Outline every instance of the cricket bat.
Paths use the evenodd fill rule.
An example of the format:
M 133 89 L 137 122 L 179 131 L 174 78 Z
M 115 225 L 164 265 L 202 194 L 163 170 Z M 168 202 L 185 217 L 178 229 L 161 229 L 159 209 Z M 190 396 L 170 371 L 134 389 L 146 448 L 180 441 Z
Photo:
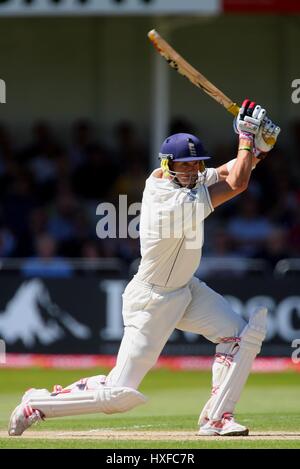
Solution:
M 163 39 L 155 29 L 153 29 L 147 34 L 150 40 L 161 56 L 165 58 L 169 65 L 177 71 L 177 72 L 185 77 L 196 86 L 202 90 L 225 108 L 228 112 L 237 117 L 240 107 L 228 97 L 197 70 L 172 48 L 168 42 Z M 274 144 L 275 142 L 273 138 L 266 139 L 268 144 Z

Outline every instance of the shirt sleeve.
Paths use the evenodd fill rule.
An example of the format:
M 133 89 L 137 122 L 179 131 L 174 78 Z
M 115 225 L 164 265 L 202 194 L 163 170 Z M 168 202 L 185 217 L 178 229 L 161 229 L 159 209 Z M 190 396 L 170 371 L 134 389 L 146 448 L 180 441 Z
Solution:
M 204 194 L 203 196 L 204 202 L 204 219 L 208 217 L 214 210 L 214 208 L 212 204 L 210 196 L 209 191 L 206 185 L 202 185 Z
M 218 182 L 218 174 L 216 169 L 214 168 L 207 168 L 206 172 L 205 181 L 205 186 L 209 187 L 209 186 L 214 184 Z

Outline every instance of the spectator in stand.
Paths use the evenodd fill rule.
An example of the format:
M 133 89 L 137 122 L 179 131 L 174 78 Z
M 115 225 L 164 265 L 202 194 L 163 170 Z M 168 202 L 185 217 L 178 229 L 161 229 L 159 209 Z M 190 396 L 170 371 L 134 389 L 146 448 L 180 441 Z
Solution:
M 116 238 L 106 238 L 101 240 L 101 247 L 102 257 L 107 258 L 115 258 L 119 257 L 119 253 L 118 252 L 119 248 L 118 243 L 118 239 Z
M 32 175 L 35 185 L 35 190 L 39 203 L 47 203 L 51 201 L 55 194 L 56 187 L 58 175 L 58 166 L 59 156 L 61 151 L 58 147 L 50 146 L 49 145 L 48 152 L 42 155 L 39 155 L 32 159 L 28 165 L 27 165 Z
M 120 239 L 119 242 L 119 248 L 118 257 L 119 257 L 123 260 L 129 265 L 135 260 L 139 258 L 140 258 L 140 244 L 139 239 L 136 239 L 128 237 L 129 238 Z
M 2 177 L 6 174 L 7 170 L 7 166 L 9 162 L 13 159 L 13 151 L 11 137 L 8 131 L 5 126 L 0 124 L 0 177 Z
M 141 202 L 144 188 L 144 181 L 146 177 L 146 172 L 142 163 L 138 161 L 133 161 L 129 168 L 123 172 L 120 173 L 113 186 L 109 195 L 109 199 L 118 202 L 118 198 L 120 194 L 127 195 L 127 201 L 128 205 L 137 202 Z
M 59 190 L 59 186 L 70 186 L 71 176 L 71 165 L 68 154 L 64 148 L 61 148 L 57 150 L 55 157 L 55 163 L 56 169 L 55 167 L 56 177 L 56 188 L 55 186 L 56 191 Z
M 300 193 L 299 191 L 298 200 L 298 206 L 294 213 L 294 217 L 292 225 L 289 232 L 288 239 L 288 243 L 291 249 L 291 250 L 293 257 L 300 257 Z
M 68 257 L 76 257 L 80 256 L 81 246 L 85 239 L 94 236 L 95 230 L 92 226 L 88 218 L 84 205 L 79 202 L 73 192 L 67 187 L 61 187 L 54 204 L 53 203 L 52 212 L 49 217 L 49 222 L 47 228 L 47 230 L 59 244 L 59 254 Z
M 7 192 L 11 190 L 11 186 L 14 182 L 16 176 L 20 171 L 17 164 L 14 150 L 10 133 L 4 125 L 0 125 L 0 197 L 2 198 L 6 196 Z
M 300 148 L 300 119 L 298 118 L 292 123 L 292 127 L 293 141 L 295 148 L 298 149 Z M 295 151 L 295 166 L 294 166 L 297 173 L 298 178 L 300 177 L 299 158 Z
M 136 162 L 143 166 L 144 170 L 146 170 L 148 166 L 148 160 L 149 156 L 145 145 L 139 139 L 137 131 L 132 123 L 128 121 L 123 121 L 116 126 L 114 131 L 116 143 L 115 152 L 115 161 L 117 166 L 117 170 L 120 175 L 125 171 L 130 169 L 131 165 Z
M 259 248 L 268 238 L 272 231 L 273 227 L 266 216 L 262 215 L 259 211 L 258 201 L 252 196 L 248 194 L 243 196 L 241 200 L 239 214 L 230 220 L 227 227 L 228 232 L 235 244 L 236 248 L 240 255 L 243 255 L 247 257 L 252 257 Z
M 85 207 L 80 206 L 74 215 L 73 225 L 74 227 L 74 237 L 67 241 L 62 242 L 60 246 L 60 254 L 70 257 L 80 257 L 83 244 L 84 244 L 86 239 L 89 240 L 93 240 L 95 236 L 95 225 L 91 224 Z
M 81 274 L 87 276 L 101 274 L 103 271 L 103 269 L 99 268 L 99 261 L 104 255 L 104 250 L 102 250 L 102 243 L 98 240 L 92 239 L 88 239 L 82 243 L 80 254 L 80 257 L 86 261 L 83 265 L 85 268 L 80 271 Z
M 197 276 L 202 279 L 211 276 L 218 277 L 222 276 L 225 277 L 239 275 L 247 271 L 247 259 L 240 256 L 239 252 L 235 250 L 233 241 L 227 231 L 223 228 L 219 227 L 215 231 L 212 236 L 211 248 L 208 256 L 208 253 L 202 258 L 201 263 L 196 273 Z
M 282 259 L 285 259 L 291 257 L 291 252 L 288 245 L 287 240 L 287 232 L 280 227 L 275 227 L 271 232 L 267 238 L 266 241 L 260 249 L 256 251 L 254 257 L 258 258 L 263 259 L 268 262 L 268 263 L 273 270 L 278 262 Z
M 101 258 L 102 256 L 102 252 L 101 245 L 100 241 L 89 239 L 85 241 L 84 241 L 82 245 L 81 252 L 81 257 L 87 259 L 94 260 L 98 260 L 100 256 Z
M 273 207 L 269 210 L 269 214 L 270 218 L 274 221 L 274 223 L 287 228 L 291 227 L 293 225 L 295 217 L 295 212 L 297 209 L 299 203 L 297 199 L 297 194 L 294 188 L 294 185 L 287 171 L 283 172 L 275 182 L 277 200 Z
M 10 230 L 16 239 L 17 245 L 15 255 L 20 257 L 24 256 L 31 255 L 30 218 L 32 210 L 36 207 L 37 203 L 34 192 L 34 187 L 31 176 L 27 171 L 18 169 L 2 200 L 2 206 L 3 220 L 5 224 Z
M 39 206 L 35 208 L 30 212 L 29 227 L 30 231 L 30 235 L 32 239 L 35 239 L 40 235 L 46 232 L 47 230 L 49 220 L 49 216 L 48 211 L 46 206 Z
M 71 170 L 73 171 L 85 164 L 87 157 L 88 149 L 93 142 L 92 137 L 93 130 L 92 129 L 92 124 L 88 120 L 84 119 L 79 119 L 73 124 L 72 131 L 72 142 L 68 152 L 71 166 Z
M 88 157 L 86 162 L 79 168 L 75 172 L 73 178 L 73 187 L 75 192 L 80 196 L 86 199 L 95 201 L 99 203 L 106 197 L 116 177 L 116 169 L 110 154 L 105 148 L 99 145 L 93 145 L 88 148 L 87 155 Z
M 234 243 L 228 232 L 224 228 L 220 227 L 214 234 L 213 239 L 213 243 L 212 250 L 210 256 L 214 257 L 227 258 L 237 257 L 239 254 L 234 248 Z
M 21 268 L 21 275 L 28 277 L 45 277 L 66 278 L 71 277 L 73 273 L 73 269 L 69 262 L 61 258 L 56 257 L 56 250 L 57 246 L 55 241 L 49 234 L 45 233 L 38 236 L 35 243 L 36 255 L 35 257 L 27 259 Z
M 8 257 L 13 255 L 16 247 L 16 242 L 15 238 L 11 232 L 5 225 L 1 225 L 0 228 L 0 258 Z
M 75 234 L 75 219 L 76 213 L 78 209 L 78 203 L 72 192 L 64 192 L 57 195 L 53 206 L 51 215 L 49 217 L 49 221 L 48 225 L 47 230 L 52 237 L 58 242 L 67 241 L 74 238 Z
M 30 172 L 35 186 L 34 190 L 39 203 L 45 203 L 50 201 L 54 197 L 57 174 L 57 161 L 61 154 L 62 150 L 58 144 L 48 123 L 39 120 L 33 127 L 33 140 L 25 149 L 20 152 L 18 162 L 21 167 L 26 167 Z
M 50 152 L 52 147 L 56 145 L 52 130 L 49 124 L 46 121 L 40 120 L 35 122 L 32 129 L 32 142 L 21 151 L 19 155 L 20 163 L 23 164 L 28 162 L 37 157 L 41 156 L 46 155 Z

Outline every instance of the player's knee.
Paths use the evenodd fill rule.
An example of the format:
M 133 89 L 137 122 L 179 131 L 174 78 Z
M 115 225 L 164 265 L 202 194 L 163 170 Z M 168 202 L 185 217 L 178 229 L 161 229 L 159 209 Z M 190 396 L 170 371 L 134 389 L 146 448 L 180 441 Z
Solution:
M 234 337 L 239 337 L 241 333 L 245 327 L 247 323 L 246 322 L 243 318 L 237 315 L 236 316 L 236 317 L 227 324 L 222 330 L 220 334 L 220 341 L 218 342 L 225 342 L 223 343 L 234 341 Z
M 239 336 L 247 324 L 247 323 L 241 316 L 237 315 L 236 316 L 236 323 L 234 327 L 234 334 Z
M 240 342 L 240 338 L 236 336 L 237 337 L 228 337 L 224 338 L 224 341 L 220 342 L 216 347 L 216 357 L 220 356 L 224 358 L 225 362 L 226 357 L 236 355 L 234 354 L 238 352 Z
M 240 316 L 236 315 L 233 322 L 232 320 L 222 331 L 217 342 L 218 342 L 216 349 L 216 353 L 227 354 L 231 354 L 235 348 L 239 343 L 241 333 L 247 324 L 245 320 Z
M 120 413 L 126 412 L 140 405 L 145 403 L 148 399 L 143 394 L 136 390 L 128 387 L 114 387 L 110 388 L 105 388 L 99 392 L 100 397 L 99 410 L 107 414 Z

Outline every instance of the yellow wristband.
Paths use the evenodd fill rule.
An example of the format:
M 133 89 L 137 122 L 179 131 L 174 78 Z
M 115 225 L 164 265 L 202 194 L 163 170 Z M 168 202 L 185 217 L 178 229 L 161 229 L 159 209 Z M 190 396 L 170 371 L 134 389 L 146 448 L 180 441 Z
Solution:
M 252 152 L 252 148 L 250 146 L 246 146 L 244 147 L 240 147 L 239 146 L 238 151 L 242 150 L 246 150 Z

